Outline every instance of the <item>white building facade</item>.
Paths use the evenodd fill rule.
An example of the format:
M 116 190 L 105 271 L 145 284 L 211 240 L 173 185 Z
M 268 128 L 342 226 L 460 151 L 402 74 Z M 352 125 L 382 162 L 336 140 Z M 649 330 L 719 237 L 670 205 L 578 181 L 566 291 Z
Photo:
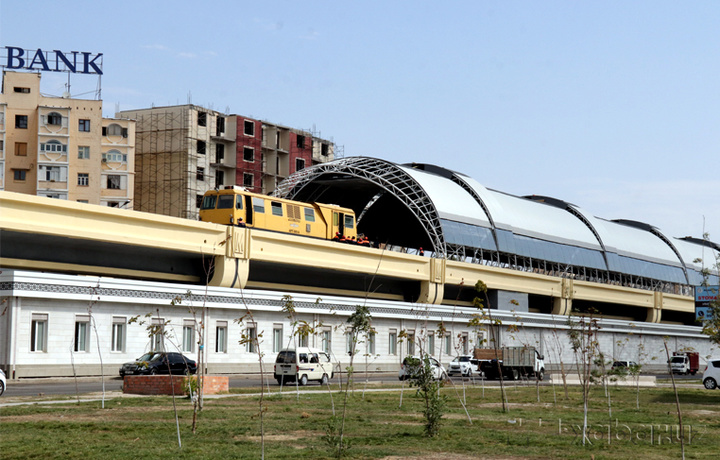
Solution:
M 152 350 L 180 351 L 190 358 L 204 362 L 208 373 L 215 374 L 259 373 L 259 351 L 267 372 L 272 373 L 275 356 L 280 349 L 298 344 L 324 349 L 333 355 L 337 371 L 344 371 L 350 360 L 347 320 L 358 304 L 368 305 L 372 319 L 373 333 L 359 336 L 354 365 L 356 371 L 397 371 L 404 356 L 428 352 L 446 364 L 456 355 L 470 353 L 475 345 L 492 346 L 491 339 L 495 336 L 501 346 L 534 346 L 544 354 L 548 370 L 558 369 L 561 359 L 566 367 L 575 361 L 568 337 L 568 317 L 553 315 L 493 310 L 493 319 L 503 322 L 492 331 L 488 326 L 478 328 L 468 325 L 477 311 L 472 308 L 310 295 L 272 291 L 245 290 L 85 276 L 64 275 L 4 269 L 0 275 L 0 365 L 10 378 L 62 376 L 117 376 L 120 365 Z M 651 370 L 663 371 L 666 361 L 663 340 L 667 337 L 669 350 L 696 350 L 705 358 L 717 353 L 716 348 L 697 327 L 641 323 L 600 319 L 598 337 L 601 350 L 608 359 L 635 360 Z M 297 326 L 306 322 L 314 330 L 306 337 L 296 335 Z M 245 342 L 248 337 L 257 337 L 259 344 Z

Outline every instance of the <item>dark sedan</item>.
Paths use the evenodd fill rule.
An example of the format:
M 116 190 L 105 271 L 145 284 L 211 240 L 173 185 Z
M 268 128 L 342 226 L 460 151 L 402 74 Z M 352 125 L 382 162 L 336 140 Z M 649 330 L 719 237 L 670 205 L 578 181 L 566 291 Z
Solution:
M 119 371 L 120 376 L 131 375 L 145 375 L 168 374 L 184 375 L 195 374 L 197 369 L 196 362 L 186 357 L 180 353 L 170 352 L 150 352 L 142 356 L 135 361 L 123 364 Z

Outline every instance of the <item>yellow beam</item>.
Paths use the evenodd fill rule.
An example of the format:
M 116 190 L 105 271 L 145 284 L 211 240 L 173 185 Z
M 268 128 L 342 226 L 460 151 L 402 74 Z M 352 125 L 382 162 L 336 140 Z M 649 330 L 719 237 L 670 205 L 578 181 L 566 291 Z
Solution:
M 547 296 L 568 301 L 556 306 L 559 312 L 576 300 L 623 304 L 657 310 L 659 305 L 662 309 L 684 312 L 694 312 L 693 297 L 667 294 L 658 297 L 651 291 L 563 278 L 490 266 L 430 258 L 280 233 L 214 224 L 139 212 L 0 191 L 0 228 L 7 231 L 87 240 L 132 246 L 149 247 L 194 254 L 215 256 L 215 274 L 211 285 L 243 287 L 248 286 L 248 273 L 251 261 L 283 263 L 301 267 L 320 267 L 329 270 L 368 274 L 419 282 L 422 301 L 440 303 L 445 285 L 472 287 L 477 280 L 482 280 L 489 288 Z M 131 270 L 0 258 L 0 265 L 13 268 L 26 268 L 174 280 L 190 282 L 203 282 L 192 277 Z

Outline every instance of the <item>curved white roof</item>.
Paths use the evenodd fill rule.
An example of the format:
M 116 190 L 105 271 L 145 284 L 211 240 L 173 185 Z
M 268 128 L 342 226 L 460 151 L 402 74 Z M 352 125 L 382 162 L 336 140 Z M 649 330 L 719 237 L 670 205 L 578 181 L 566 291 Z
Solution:
M 491 227 L 490 222 L 481 206 L 460 186 L 454 182 L 445 178 L 419 170 L 402 166 L 398 166 L 421 185 L 434 204 L 440 218 L 486 227 Z
M 681 262 L 671 248 L 659 237 L 648 231 L 603 219 L 583 213 L 583 214 L 596 230 L 603 242 L 607 251 L 616 253 L 620 255 L 638 259 L 651 261 L 667 265 L 682 266 Z
M 462 177 L 465 181 L 481 198 L 487 207 L 497 228 L 509 230 L 517 234 L 528 236 L 549 241 L 595 249 L 602 249 L 600 245 L 590 229 L 580 220 L 565 210 L 549 205 L 485 188 L 474 179 Z

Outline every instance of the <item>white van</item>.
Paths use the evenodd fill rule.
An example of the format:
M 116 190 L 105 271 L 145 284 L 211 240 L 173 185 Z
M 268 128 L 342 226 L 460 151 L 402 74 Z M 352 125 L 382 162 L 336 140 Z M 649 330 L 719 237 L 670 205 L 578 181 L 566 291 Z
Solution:
M 327 384 L 328 380 L 333 377 L 333 365 L 328 354 L 319 349 L 304 347 L 299 347 L 296 349 L 284 349 L 279 352 L 276 359 L 274 367 L 274 376 L 279 384 L 293 382 L 298 378 L 298 384 L 304 386 L 309 381 L 318 381 L 323 385 Z

